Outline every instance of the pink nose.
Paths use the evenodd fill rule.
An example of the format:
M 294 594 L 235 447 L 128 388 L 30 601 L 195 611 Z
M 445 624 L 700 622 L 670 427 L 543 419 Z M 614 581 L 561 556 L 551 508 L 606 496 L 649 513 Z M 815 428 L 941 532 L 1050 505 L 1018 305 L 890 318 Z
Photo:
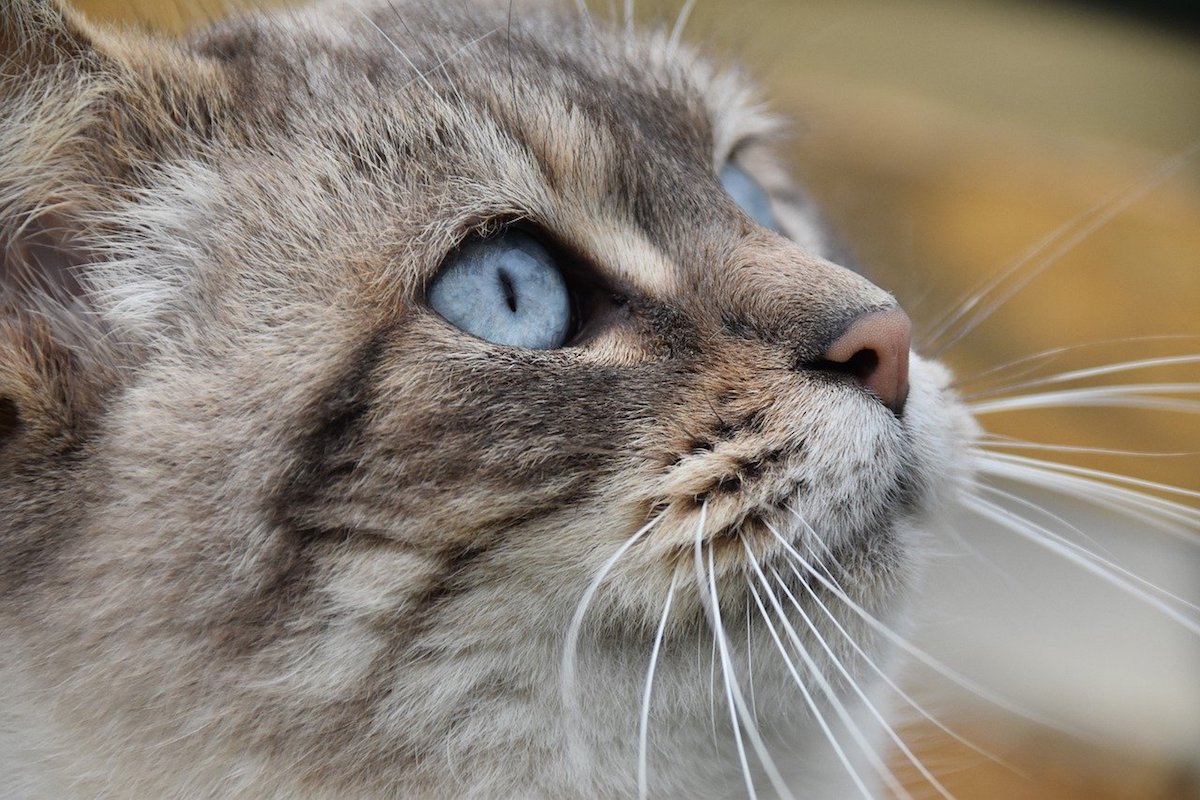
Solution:
M 828 347 L 824 355 L 827 369 L 850 375 L 897 415 L 902 413 L 909 390 L 908 375 L 911 322 L 906 313 L 899 307 L 865 314 L 854 320 L 846 331 Z

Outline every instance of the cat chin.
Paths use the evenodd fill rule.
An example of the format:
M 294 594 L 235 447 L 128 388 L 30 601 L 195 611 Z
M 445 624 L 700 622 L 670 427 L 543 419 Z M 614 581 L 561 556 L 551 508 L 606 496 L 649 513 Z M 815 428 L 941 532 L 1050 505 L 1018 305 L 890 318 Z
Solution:
M 961 499 L 971 493 L 975 478 L 974 459 L 971 453 L 982 434 L 981 428 L 953 387 L 953 377 L 949 369 L 940 363 L 912 354 L 910 361 L 911 389 L 904 422 L 912 448 L 911 468 L 915 484 L 922 490 L 913 497 L 913 507 L 921 518 L 942 515 L 960 505 Z
M 785 526 L 794 545 L 814 552 L 867 550 L 894 538 L 904 547 L 907 530 L 933 527 L 971 491 L 974 475 L 970 452 L 981 430 L 952 387 L 952 375 L 942 364 L 912 354 L 910 363 L 911 387 L 904 413 L 898 420 L 869 397 L 849 398 L 837 396 L 819 409 L 818 422 L 805 434 L 817 456 L 806 461 L 794 479 L 800 489 L 785 507 L 793 512 Z

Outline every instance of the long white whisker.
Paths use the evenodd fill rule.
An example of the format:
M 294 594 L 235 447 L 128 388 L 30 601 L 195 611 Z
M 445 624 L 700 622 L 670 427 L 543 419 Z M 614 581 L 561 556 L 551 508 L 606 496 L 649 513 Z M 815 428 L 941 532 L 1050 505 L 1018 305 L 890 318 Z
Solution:
M 716 679 L 717 647 L 717 643 L 715 634 L 712 639 L 710 651 L 710 678 L 709 685 L 710 707 L 710 724 L 714 751 L 719 751 L 720 747 L 717 734 L 716 715 L 716 691 L 715 687 Z
M 749 687 L 751 713 L 756 725 L 758 725 L 757 705 L 754 680 L 752 623 L 752 606 L 747 602 L 746 607 L 746 643 L 747 665 L 747 676 Z
M 1200 451 L 1138 451 L 1121 449 L 1078 446 L 1035 442 L 993 434 L 986 434 L 978 441 L 987 449 L 996 448 L 1053 452 L 1077 453 L 1134 457 L 1172 458 L 1198 456 Z
M 1200 635 L 1200 622 L 1192 619 L 1158 598 L 1143 591 L 1120 576 L 1104 569 L 1060 542 L 1061 537 L 1028 519 L 980 497 L 974 497 L 967 504 L 968 509 L 999 524 L 1033 543 L 1064 557 L 1068 561 L 1104 580 L 1152 606 L 1193 633 Z
M 710 573 L 706 578 L 702 553 L 703 542 L 702 538 L 707 506 L 706 501 L 701 508 L 693 545 L 693 563 L 697 584 L 697 589 L 703 601 L 714 638 L 714 642 L 720 647 L 722 659 L 723 677 L 727 703 L 739 758 L 748 795 L 753 800 L 757 795 L 744 744 L 733 697 L 733 680 L 731 674 L 725 663 L 724 643 L 719 612 L 719 601 L 716 594 L 715 581 Z
M 858 683 L 835 653 L 777 571 L 772 567 L 772 574 L 817 641 L 841 675 L 863 703 L 868 712 L 881 726 L 885 733 L 900 751 L 934 789 L 948 800 L 953 800 L 953 796 L 926 767 L 891 726 L 861 688 Z
M 996 694 L 917 647 L 876 618 L 853 599 L 841 588 L 814 568 L 806 564 L 792 545 L 776 531 L 769 527 L 775 538 L 781 542 L 785 549 L 798 559 L 807 572 L 872 628 L 910 656 L 947 679 L 997 707 L 1050 728 L 1081 736 L 1082 732 L 1065 726 Z
M 965 399 L 970 400 L 981 397 L 993 396 L 1002 393 L 1093 378 L 1096 377 L 1133 371 L 1148 368 L 1200 363 L 1200 355 L 1180 355 L 1143 359 L 1069 371 L 965 395 Z
M 978 288 L 951 306 L 949 311 L 933 326 L 926 340 L 932 345 L 947 334 L 954 324 L 962 320 L 994 291 L 1050 247 L 1088 219 L 1101 212 L 1124 196 L 1129 189 L 1124 187 L 1095 205 L 1072 217 L 1036 241 L 1013 262 Z
M 977 490 L 986 492 L 1001 496 L 1023 506 L 1033 512 L 1047 518 L 1079 536 L 1083 540 L 1095 546 L 1097 550 L 1091 551 L 1064 537 L 1063 541 L 1074 547 L 1078 547 L 1081 552 L 1099 557 L 1099 550 L 1111 554 L 1111 552 L 1093 537 L 1085 533 L 1081 529 L 1064 518 L 1040 506 L 1033 502 L 1001 489 L 984 481 L 978 480 L 974 485 Z
M 1200 391 L 1200 383 L 1158 383 L 1154 384 L 1123 384 L 1110 386 L 1069 389 L 1020 395 L 966 404 L 976 416 L 1032 409 L 1059 407 L 1118 407 L 1175 411 L 1186 413 L 1200 413 L 1200 401 L 1158 396 L 1166 394 L 1194 394 Z
M 749 589 L 772 638 L 784 661 L 787 668 L 819 726 L 840 761 L 863 796 L 868 800 L 872 800 L 872 794 L 855 768 L 828 724 L 822 712 L 809 691 L 804 681 L 798 673 L 763 604 L 758 592 L 751 582 Z
M 838 559 L 836 555 L 816 532 L 803 516 L 794 508 L 788 507 L 794 517 L 809 533 L 811 541 L 816 541 L 825 554 L 825 559 L 821 559 L 818 563 L 826 578 L 831 581 L 842 593 L 846 591 L 830 568 L 829 564 L 840 567 Z M 945 532 L 956 539 L 963 548 L 968 551 L 978 553 L 977 549 L 972 543 L 965 539 L 956 531 L 951 529 Z M 804 559 L 792 549 L 797 558 Z M 808 551 L 812 554 L 812 546 L 807 546 Z M 989 562 L 985 562 L 990 567 L 995 567 Z M 773 532 L 778 538 L 778 531 Z M 807 560 L 805 563 L 812 565 Z
M 657 629 L 644 684 L 643 697 L 639 718 L 638 781 L 640 799 L 645 800 L 649 796 L 648 775 L 648 727 L 654 677 L 659 655 L 677 584 L 677 577 L 673 575 L 664 606 L 663 612 Z
M 1149 590 L 1200 614 L 1200 606 L 1185 599 L 1120 566 L 1114 562 L 1061 535 L 1039 526 L 1039 531 L 1052 536 L 1054 540 L 1078 553 L 1082 557 L 1092 560 L 1099 565 L 1118 574 L 1135 583 L 1141 584 Z M 1083 532 L 1063 518 L 1017 495 L 982 483 L 979 489 L 1008 501 L 1022 506 L 1043 515 L 1091 541 Z M 1034 524 L 1026 517 L 1017 515 L 1021 519 Z
M 1102 482 L 1111 481 L 1177 495 L 1200 499 L 1200 491 L 1191 490 L 1167 484 L 1145 480 L 1110 472 L 1011 454 L 990 452 L 985 456 L 989 459 L 1027 466 L 1037 469 L 1046 469 L 1081 476 Z M 1200 515 L 1200 510 L 1181 505 L 1180 508 L 1189 509 Z
M 709 599 L 708 610 L 711 616 L 710 621 L 717 640 L 728 697 L 731 702 L 731 713 L 737 710 L 732 721 L 736 732 L 743 727 L 773 788 L 779 796 L 795 799 L 778 770 L 750 714 L 735 673 L 734 666 L 724 630 L 716 584 L 713 549 L 711 544 L 708 549 L 708 573 Z M 747 762 L 743 762 L 746 772 L 747 783 L 753 797 L 753 784 Z M 698 538 L 694 546 L 694 558 L 700 559 L 700 543 Z M 740 733 L 737 738 L 741 742 Z
M 1033 268 L 966 320 L 952 338 L 933 349 L 931 355 L 935 357 L 968 335 L 1006 302 L 1035 278 L 1098 230 L 1102 228 L 1183 167 L 1200 149 L 1199 140 L 1161 164 L 1148 175 L 1087 212 L 1051 234 L 1046 245 L 1058 238 L 1059 243 L 1037 261 Z M 970 300 L 956 315 L 958 319 L 964 319 L 968 311 L 1012 276 L 1016 275 L 1025 264 L 1046 248 L 1040 241 L 1032 252 L 1003 273 L 980 293 Z M 945 325 L 936 332 L 936 338 L 943 337 L 951 326 Z M 1075 226 L 1080 226 L 1069 238 L 1059 239 Z
M 996 459 L 999 454 L 991 453 L 978 456 L 975 466 L 980 473 L 991 477 L 1005 479 L 1075 497 L 1141 522 L 1153 528 L 1173 535 L 1189 543 L 1200 543 L 1195 531 L 1200 514 L 1196 509 L 1158 497 L 1125 488 L 1106 482 L 1063 473 L 1049 468 L 1007 462 Z
M 1094 350 L 1099 347 L 1121 344 L 1144 344 L 1149 342 L 1182 341 L 1196 342 L 1200 337 L 1193 335 L 1159 335 L 1155 336 L 1136 336 L 1097 340 L 1079 344 L 1060 346 L 1024 356 L 954 380 L 950 386 L 957 388 L 979 383 L 987 378 L 1019 369 L 1017 377 L 1028 374 L 1042 364 L 1052 360 L 1056 357 L 1068 353 L 1083 350 Z
M 951 305 L 950 310 L 941 317 L 932 327 L 925 339 L 932 346 L 945 336 L 954 325 L 963 319 L 989 295 L 1041 253 L 1092 215 L 1100 211 L 1107 205 L 1124 194 L 1123 190 L 1069 219 L 1038 240 L 1026 250 L 1013 262 L 978 288 Z
M 686 25 L 695 4 L 695 0 L 685 0 L 670 34 L 668 45 L 668 52 L 674 54 L 678 49 Z
M 826 575 L 840 590 L 845 591 L 829 567 L 824 565 L 825 558 L 834 565 L 838 563 L 837 557 L 823 537 L 819 536 L 813 527 L 809 524 L 807 520 L 793 505 L 789 505 L 788 509 L 793 516 L 805 529 L 809 535 L 806 546 L 811 556 L 816 560 L 816 555 L 813 551 L 813 544 L 819 547 L 824 554 L 824 558 L 820 559 Z M 777 538 L 782 538 L 778 532 L 772 526 L 768 526 Z M 789 548 L 796 557 L 803 559 L 793 548 Z
M 743 541 L 749 562 L 767 594 L 782 627 L 800 657 L 851 737 L 879 775 L 896 795 L 912 800 L 911 796 L 903 787 L 880 757 L 851 716 L 829 681 L 809 653 L 788 618 L 786 612 L 777 598 L 750 547 Z
M 907 693 L 868 655 L 809 584 L 808 580 L 789 564 L 799 583 L 810 598 L 814 601 L 851 647 L 883 682 L 890 688 L 906 703 L 930 723 L 963 746 L 992 761 L 1016 772 L 1016 768 L 995 754 L 979 746 L 940 721 Z M 810 562 L 802 562 L 806 569 L 813 569 Z
M 602 565 L 594 578 L 581 597 L 567 631 L 560 668 L 560 686 L 562 699 L 566 708 L 574 708 L 576 704 L 575 681 L 577 661 L 577 646 L 587 610 L 604 580 L 621 557 L 662 519 L 664 514 L 660 513 L 629 537 Z

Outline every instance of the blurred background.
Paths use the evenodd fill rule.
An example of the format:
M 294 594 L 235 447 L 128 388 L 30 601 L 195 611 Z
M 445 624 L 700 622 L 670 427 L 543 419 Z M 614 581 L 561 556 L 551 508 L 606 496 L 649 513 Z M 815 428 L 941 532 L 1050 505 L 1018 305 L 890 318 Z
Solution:
M 769 105 L 796 122 L 787 150 L 798 178 L 821 204 L 874 280 L 897 294 L 927 338 L 947 312 L 1042 241 L 1047 268 L 943 354 L 969 392 L 1069 370 L 1138 359 L 1200 353 L 1200 161 L 1195 150 L 1200 142 L 1200 40 L 1187 3 L 1049 2 L 986 0 L 700 0 L 691 11 L 684 38 L 721 61 L 741 64 L 762 82 Z M 982 757 L 918 718 L 904 728 L 904 737 L 958 799 L 1197 800 L 1200 796 L 1200 639 L 1163 613 L 1015 534 L 964 516 L 940 551 L 919 594 L 918 644 L 977 683 L 1027 710 L 1024 716 L 1000 708 L 914 664 L 905 681 L 937 717 L 1006 763 Z M 1011 451 L 1200 490 L 1200 427 L 1194 414 L 1149 410 L 1051 408 L 986 416 L 988 431 L 1035 442 L 1172 454 L 1158 457 L 1069 452 Z M 1200 535 L 1172 536 L 1085 504 L 1026 487 L 1021 495 L 1067 518 L 1090 538 L 1082 543 L 1120 566 L 1194 603 L 1200 603 Z M 91 16 L 172 30 L 221 13 L 223 0 L 77 0 Z M 1200 367 L 1184 364 L 1092 379 L 1075 385 L 1127 382 L 1197 382 Z M 683 3 L 637 0 L 637 15 L 644 24 L 674 25 Z M 1052 348 L 1073 349 L 971 381 L 970 377 Z M 896 757 L 913 797 L 935 796 L 931 787 Z M 1099 207 L 1102 219 L 1050 239 L 1055 230 Z M 593 0 L 595 14 L 610 14 L 611 3 Z

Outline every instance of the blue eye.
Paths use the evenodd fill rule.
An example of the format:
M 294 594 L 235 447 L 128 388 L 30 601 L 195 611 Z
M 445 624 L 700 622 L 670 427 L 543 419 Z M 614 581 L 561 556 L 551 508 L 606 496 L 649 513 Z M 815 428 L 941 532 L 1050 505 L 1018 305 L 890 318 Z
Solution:
M 518 230 L 510 230 L 493 237 L 469 243 L 456 253 L 431 283 L 427 295 L 430 306 L 449 322 L 465 332 L 493 343 L 533 349 L 551 349 L 563 346 L 569 331 L 571 317 L 570 296 L 565 282 L 553 256 L 533 236 Z
M 722 185 L 731 198 L 736 202 L 749 217 L 761 226 L 777 232 L 782 231 L 773 212 L 770 197 L 766 191 L 746 172 L 731 161 L 723 167 L 719 176 Z

